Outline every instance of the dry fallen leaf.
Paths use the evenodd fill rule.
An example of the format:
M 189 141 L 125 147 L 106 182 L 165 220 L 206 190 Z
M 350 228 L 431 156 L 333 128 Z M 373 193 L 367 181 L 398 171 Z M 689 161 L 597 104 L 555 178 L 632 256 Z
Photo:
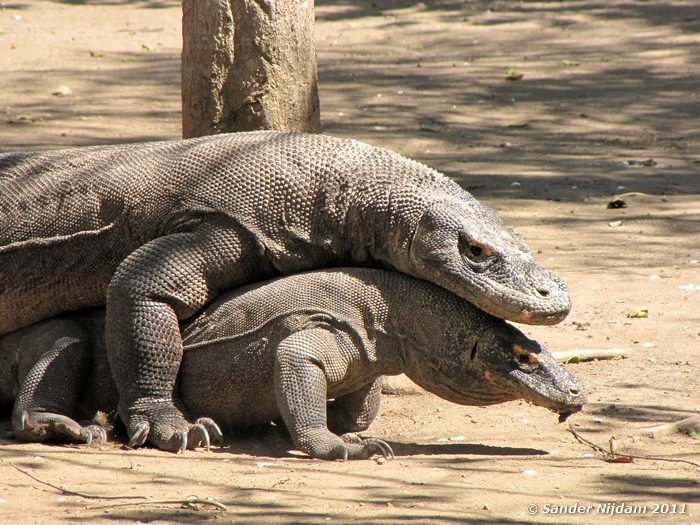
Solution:
M 511 81 L 516 81 L 521 80 L 524 76 L 525 75 L 521 72 L 512 68 L 507 68 L 506 73 L 506 80 Z

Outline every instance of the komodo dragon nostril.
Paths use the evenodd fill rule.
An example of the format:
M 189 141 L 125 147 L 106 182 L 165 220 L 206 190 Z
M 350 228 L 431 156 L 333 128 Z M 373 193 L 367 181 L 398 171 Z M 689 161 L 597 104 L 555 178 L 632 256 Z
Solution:
M 578 396 L 580 394 L 580 390 L 577 388 L 570 388 L 569 391 L 570 394 L 574 396 Z
M 536 290 L 539 295 L 543 297 L 548 297 L 549 293 L 550 294 L 549 290 L 548 290 L 544 288 L 537 288 Z

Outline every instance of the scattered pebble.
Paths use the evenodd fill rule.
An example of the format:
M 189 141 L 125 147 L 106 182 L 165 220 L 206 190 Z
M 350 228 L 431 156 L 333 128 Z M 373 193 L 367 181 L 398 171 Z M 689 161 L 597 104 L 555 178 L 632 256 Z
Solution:
M 485 504 L 482 506 L 482 510 L 490 511 L 488 510 L 490 510 L 490 506 L 487 504 Z
M 0 504 L 6 503 L 6 500 L 2 499 L 0 499 Z
M 652 158 L 641 161 L 635 160 L 626 160 L 619 163 L 622 167 L 634 168 L 647 167 L 655 167 L 660 168 L 664 166 L 656 161 Z
M 609 226 L 612 227 L 618 227 L 622 225 L 623 221 L 619 220 L 615 221 L 613 221 L 608 223 Z
M 653 274 L 649 276 L 649 279 L 652 280 L 652 281 L 661 279 L 660 275 L 656 274 Z
M 533 476 L 537 475 L 537 472 L 535 470 L 527 469 L 523 471 L 523 475 L 528 476 Z
M 603 419 L 601 418 L 597 418 L 597 417 L 593 419 L 593 422 L 599 424 L 603 423 Z
M 699 290 L 700 290 L 700 287 L 696 285 L 692 284 L 687 284 L 689 285 L 680 285 L 679 288 L 682 292 L 689 293 L 695 292 Z
M 379 457 L 375 459 L 375 462 L 380 465 L 384 464 L 386 462 L 386 458 L 382 457 Z
M 547 452 L 549 453 L 547 454 L 552 455 L 558 455 L 559 453 L 559 451 L 557 450 L 552 450 Z
M 526 425 L 528 425 L 530 423 L 528 419 L 522 419 L 522 423 Z
M 257 468 L 273 467 L 277 466 L 276 464 L 267 462 L 260 462 L 256 463 Z
M 462 436 L 455 436 L 448 439 L 451 441 L 466 441 L 466 437 Z
M 615 209 L 626 208 L 628 205 L 626 201 L 622 198 L 617 196 L 615 196 L 611 198 L 607 204 L 607 208 L 610 209 Z
M 571 324 L 576 327 L 576 330 L 581 331 L 585 331 L 589 329 L 590 327 L 590 322 L 586 321 L 582 321 L 574 320 Z
M 648 348 L 652 348 L 656 346 L 655 343 L 651 342 L 645 342 L 640 345 L 643 347 Z
M 590 453 L 586 453 L 581 456 L 583 458 L 595 458 L 596 456 L 594 454 Z
M 510 186 L 514 188 L 518 188 L 522 186 L 521 182 L 515 181 L 511 183 L 510 182 Z
M 70 96 L 72 95 L 72 91 L 70 87 L 63 85 L 61 85 L 52 92 L 52 95 L 58 97 L 65 97 Z

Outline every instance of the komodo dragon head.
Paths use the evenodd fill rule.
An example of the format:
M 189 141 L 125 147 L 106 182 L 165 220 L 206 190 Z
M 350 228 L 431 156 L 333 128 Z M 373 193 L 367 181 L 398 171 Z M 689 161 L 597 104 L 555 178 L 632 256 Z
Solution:
M 535 261 L 529 248 L 517 233 L 506 227 L 495 211 L 472 198 L 444 198 L 428 205 L 414 229 L 409 251 L 409 263 L 404 271 L 433 282 L 467 300 L 494 316 L 527 324 L 556 324 L 568 316 L 571 306 L 567 287 L 557 275 L 541 266 Z
M 451 402 L 466 405 L 481 406 L 522 399 L 533 404 L 547 408 L 560 414 L 560 421 L 564 421 L 570 414 L 580 411 L 586 402 L 582 386 L 575 377 L 560 366 L 546 349 L 536 341 L 529 339 L 521 331 L 504 321 L 488 316 L 482 331 L 467 327 L 456 330 L 443 326 L 443 333 L 435 336 L 429 348 L 421 349 L 422 344 L 412 348 L 406 373 L 411 379 L 427 390 Z

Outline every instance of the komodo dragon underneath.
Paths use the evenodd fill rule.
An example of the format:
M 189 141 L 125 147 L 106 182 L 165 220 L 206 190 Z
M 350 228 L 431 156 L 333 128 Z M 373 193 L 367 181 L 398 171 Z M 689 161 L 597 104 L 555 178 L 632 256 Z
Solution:
M 510 324 L 482 312 L 456 296 L 432 284 L 397 273 L 374 269 L 349 268 L 298 274 L 246 287 L 221 296 L 181 327 L 185 350 L 177 384 L 185 412 L 192 416 L 210 415 L 227 428 L 263 423 L 281 415 L 297 447 L 312 456 L 327 459 L 365 458 L 376 453 L 392 456 L 391 448 L 380 440 L 333 434 L 364 431 L 377 416 L 381 394 L 381 375 L 404 373 L 428 391 L 452 402 L 467 405 L 487 405 L 521 398 L 561 413 L 562 417 L 579 410 L 586 401 L 579 382 L 555 362 L 550 353 Z M 47 439 L 90 441 L 94 436 L 102 442 L 106 436 L 100 426 L 80 426 L 75 420 L 80 399 L 89 417 L 98 409 L 108 411 L 116 409 L 116 391 L 104 385 L 111 381 L 101 341 L 103 309 L 91 316 L 46 321 L 5 336 L 0 342 L 0 358 L 15 365 L 0 377 L 0 399 L 10 400 L 17 392 L 18 381 L 43 349 L 50 348 L 26 376 L 14 408 L 13 425 L 19 438 L 39 441 Z M 327 398 L 333 400 L 327 415 Z M 105 392 L 113 392 L 111 401 Z
M 177 322 L 190 318 L 222 291 L 283 274 L 336 266 L 383 266 L 433 282 L 498 317 L 533 324 L 553 324 L 563 319 L 571 308 L 567 288 L 557 276 L 538 265 L 522 238 L 506 228 L 496 213 L 447 178 L 428 167 L 391 152 L 354 141 L 304 133 L 252 132 L 169 142 L 79 148 L 47 152 L 0 154 L 0 335 L 67 311 L 107 305 L 107 355 L 120 396 L 119 409 L 134 447 L 147 441 L 166 450 L 184 450 L 189 440 L 210 432 L 219 437 L 215 424 L 189 424 L 176 405 L 174 386 L 182 355 L 182 341 Z

